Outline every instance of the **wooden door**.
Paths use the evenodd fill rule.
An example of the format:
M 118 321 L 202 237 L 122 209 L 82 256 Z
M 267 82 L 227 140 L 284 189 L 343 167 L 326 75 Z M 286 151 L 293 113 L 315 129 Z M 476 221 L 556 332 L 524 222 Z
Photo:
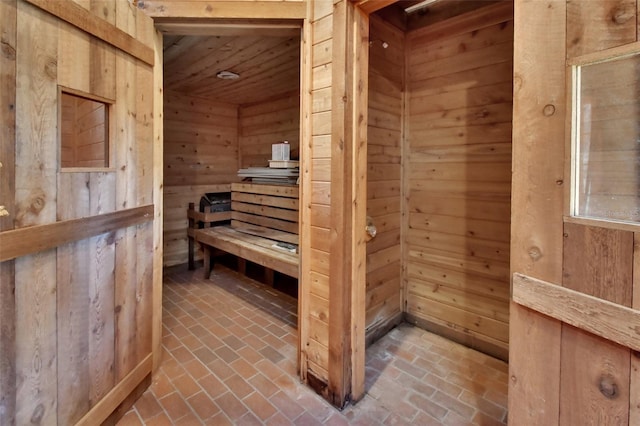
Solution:
M 125 398 L 150 376 L 152 365 L 154 247 L 159 247 L 154 238 L 154 189 L 153 138 L 154 30 L 152 21 L 126 1 L 87 2 L 27 0 L 1 0 L 0 5 L 0 27 L 2 31 L 2 51 L 0 55 L 0 126 L 2 134 L 0 204 L 4 206 L 0 226 L 0 425 L 40 424 L 44 425 L 99 424 L 106 420 Z M 65 151 L 64 134 L 74 134 L 83 141 L 76 148 L 82 160 L 61 164 Z M 63 92 L 77 100 L 77 112 L 67 116 L 71 103 L 61 101 Z
M 637 176 L 640 67 L 637 60 L 625 71 L 625 62 L 607 62 L 611 58 L 629 57 L 640 51 L 638 40 L 639 6 L 635 0 L 586 2 L 551 0 L 515 2 L 514 111 L 511 269 L 513 274 L 510 326 L 509 425 L 640 425 L 640 240 L 638 221 Z M 588 187 L 591 208 L 586 209 L 576 197 L 584 185 Z M 579 153 L 585 152 L 584 140 L 590 139 L 589 159 Z M 580 67 L 580 81 L 574 72 Z M 581 97 L 573 104 L 575 93 Z

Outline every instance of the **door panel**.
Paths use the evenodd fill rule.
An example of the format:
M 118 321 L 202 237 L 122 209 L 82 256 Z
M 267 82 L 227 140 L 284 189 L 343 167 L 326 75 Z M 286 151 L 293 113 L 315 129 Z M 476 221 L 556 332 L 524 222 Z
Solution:
M 576 56 L 598 54 L 605 58 L 610 49 L 638 50 L 638 4 L 637 0 L 623 1 L 581 2 L 553 0 L 544 2 L 524 1 L 515 3 L 515 51 L 514 134 L 512 236 L 512 264 L 513 282 L 510 318 L 510 363 L 509 424 L 546 425 L 630 425 L 639 423 L 640 365 L 635 351 L 640 347 L 640 303 L 638 238 L 635 234 L 636 225 L 570 218 L 571 150 L 572 111 L 570 106 L 572 77 L 570 63 L 584 59 Z M 588 93 L 597 98 L 611 93 L 610 86 L 616 86 L 616 79 L 600 78 Z M 619 134 L 604 141 L 608 148 L 621 141 Z M 614 161 L 636 158 L 636 153 L 627 151 Z M 614 200 L 620 187 L 613 185 L 606 189 Z M 604 114 L 599 117 L 615 124 L 616 114 Z M 611 112 L 620 96 L 607 97 L 613 103 L 606 110 Z M 596 151 L 593 161 L 609 158 Z M 613 203 L 609 209 L 618 211 Z
M 137 34 L 153 34 L 153 22 L 128 2 L 111 0 L 95 13 L 113 12 L 109 20 L 116 23 L 115 15 L 126 18 L 122 23 L 134 38 L 128 40 L 122 30 L 74 2 L 45 2 L 38 0 L 2 0 L 0 7 L 3 48 L 0 54 L 2 103 L 0 113 L 2 140 L 0 176 L 1 188 L 0 202 L 8 214 L 0 222 L 0 424 L 101 424 L 151 372 L 153 300 L 154 213 L 153 112 L 153 46 L 136 41 Z M 64 169 L 60 163 L 60 91 L 103 101 L 108 111 L 109 145 L 109 167 Z

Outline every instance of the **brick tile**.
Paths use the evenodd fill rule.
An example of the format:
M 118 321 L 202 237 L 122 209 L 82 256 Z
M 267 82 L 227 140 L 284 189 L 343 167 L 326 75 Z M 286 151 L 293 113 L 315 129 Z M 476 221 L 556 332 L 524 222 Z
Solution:
M 243 399 L 246 406 L 262 421 L 265 421 L 276 413 L 277 409 L 265 398 L 257 392 L 253 392 L 252 394 Z
M 400 416 L 394 412 L 393 412 L 385 419 L 384 424 L 384 425 L 393 426 L 409 426 L 414 424 L 412 421 Z
M 304 410 L 299 404 L 283 392 L 280 391 L 270 397 L 269 400 L 278 410 L 288 418 L 292 420 L 296 418 L 302 414 Z
M 469 420 L 471 419 L 475 412 L 474 408 L 462 402 L 461 401 L 443 393 L 444 392 L 437 391 L 431 398 L 431 400 L 443 407 L 446 407 L 447 409 L 456 413 L 462 417 Z
M 460 387 L 432 374 L 428 374 L 424 379 L 424 381 L 433 387 L 453 397 L 458 397 L 462 390 Z
M 501 407 L 492 402 L 489 401 L 483 397 L 475 395 L 465 390 L 461 395 L 460 399 L 466 403 L 475 407 L 483 413 L 495 419 L 500 420 L 502 419 L 506 411 L 504 407 Z
M 473 426 L 471 420 L 463 418 L 453 411 L 450 411 L 445 418 L 442 425 L 449 426 Z
M 208 347 L 203 346 L 193 352 L 193 353 L 197 359 L 205 365 L 206 365 L 212 362 L 216 359 L 218 359 L 218 356 Z
M 126 413 L 118 423 L 119 426 L 142 426 L 144 425 L 143 421 L 141 421 L 137 414 L 135 410 L 130 410 L 130 411 Z
M 136 409 L 140 417 L 145 421 L 150 419 L 154 417 L 163 411 L 163 409 L 152 392 L 146 392 L 135 402 Z
M 263 357 L 261 354 L 251 347 L 249 346 L 245 346 L 237 351 L 237 352 L 242 358 L 248 362 L 253 365 L 260 361 Z
M 205 425 L 210 426 L 234 426 L 235 424 L 234 422 L 230 421 L 228 417 L 224 414 L 226 413 L 221 412 L 208 420 L 205 423 Z
M 403 359 L 397 359 L 392 363 L 395 367 L 411 376 L 419 379 L 425 376 L 427 372 L 423 369 L 418 366 L 409 363 Z
M 188 373 L 181 376 L 172 380 L 172 382 L 176 388 L 185 399 L 201 391 L 200 387 L 192 377 Z
M 240 400 L 230 392 L 227 392 L 215 399 L 216 404 L 220 407 L 223 412 L 231 419 L 238 419 L 248 412 L 248 410 Z
M 502 426 L 506 424 L 501 421 L 495 419 L 481 412 L 479 412 L 474 416 L 473 420 L 473 424 L 477 425 L 486 426 Z
M 225 380 L 225 383 L 234 395 L 240 399 L 242 399 L 253 392 L 254 392 L 254 388 L 247 383 L 243 378 L 238 375 L 234 373 L 230 377 Z
M 428 414 L 432 417 L 441 421 L 447 413 L 447 409 L 438 404 L 430 399 L 429 399 L 417 394 L 413 394 L 408 397 L 409 402 L 421 411 Z
M 253 376 L 258 372 L 253 366 L 243 359 L 238 359 L 233 362 L 229 365 L 236 371 L 236 373 L 246 380 Z
M 163 412 L 161 413 L 155 417 L 145 422 L 145 426 L 173 426 L 173 421 L 168 417 L 166 413 Z
M 414 420 L 414 424 L 416 425 L 425 426 L 442 426 L 442 421 L 434 418 L 428 414 L 424 412 L 420 412 L 416 417 Z
M 221 381 L 215 376 L 211 374 L 205 376 L 198 379 L 198 382 L 205 392 L 213 398 L 215 398 L 221 395 L 227 391 L 227 389 L 223 382 Z
M 239 358 L 239 355 L 234 351 L 230 348 L 226 346 L 223 346 L 215 350 L 215 353 L 223 362 L 228 364 Z
M 263 355 L 265 358 L 274 363 L 278 363 L 280 361 L 284 359 L 284 356 L 279 352 L 271 346 L 267 346 L 258 351 L 260 352 L 259 353 Z
M 277 412 L 274 416 L 267 420 L 265 423 L 266 426 L 278 426 L 293 425 L 292 421 L 279 412 Z
M 176 426 L 192 426 L 201 423 L 200 419 L 198 417 L 195 413 L 191 412 L 189 412 L 184 416 L 174 423 L 175 425 Z
M 170 418 L 174 421 L 178 420 L 185 415 L 190 412 L 190 409 L 183 399 L 181 395 L 175 392 L 163 398 L 159 401 L 162 406 Z
M 209 364 L 208 363 L 208 367 L 219 379 L 224 380 L 231 376 L 233 372 L 229 365 L 220 359 L 218 359 Z
M 259 373 L 249 379 L 248 381 L 259 393 L 268 398 L 274 394 L 279 390 L 279 387 L 275 385 L 272 381 L 267 379 L 263 374 Z
M 305 426 L 321 426 L 324 424 L 323 423 L 315 418 L 310 414 L 305 412 L 305 413 L 294 421 L 295 426 L 296 425 Z
M 178 363 L 184 364 L 185 363 L 190 361 L 195 358 L 194 357 L 190 350 L 189 350 L 184 346 L 180 346 L 172 350 L 171 353 Z
M 221 411 L 215 402 L 211 399 L 209 395 L 204 392 L 200 392 L 187 399 L 187 402 L 196 414 L 198 415 L 201 420 L 206 420 L 217 414 Z

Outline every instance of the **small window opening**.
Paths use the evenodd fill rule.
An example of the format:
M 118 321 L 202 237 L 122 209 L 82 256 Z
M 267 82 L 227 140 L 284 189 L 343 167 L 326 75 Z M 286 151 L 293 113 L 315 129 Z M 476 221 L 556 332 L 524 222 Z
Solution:
M 62 91 L 60 97 L 61 118 L 60 122 L 61 136 L 60 150 L 61 168 L 109 168 L 109 132 L 108 117 L 109 103 Z

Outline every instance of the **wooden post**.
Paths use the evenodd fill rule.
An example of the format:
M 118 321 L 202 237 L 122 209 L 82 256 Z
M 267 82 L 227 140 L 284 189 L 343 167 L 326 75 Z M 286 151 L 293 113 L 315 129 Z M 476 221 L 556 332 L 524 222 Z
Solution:
M 14 228 L 15 206 L 14 200 L 15 186 L 16 99 L 16 54 L 17 11 L 16 0 L 0 1 L 0 24 L 3 46 L 0 56 L 0 139 L 2 143 L 0 147 L 0 204 L 4 209 L 0 208 L 0 232 Z M 15 358 L 15 272 L 14 261 L 0 262 L 0 425 L 11 425 L 16 423 L 16 381 Z
M 527 1 L 515 2 L 514 21 L 514 86 L 511 272 L 520 272 L 552 282 L 562 282 L 563 188 L 565 117 L 565 57 L 566 1 L 549 2 Z M 559 420 L 560 364 L 561 324 L 512 302 L 510 307 L 509 424 L 532 424 L 557 425 Z
M 195 260 L 194 262 L 195 251 L 194 247 L 195 245 L 194 237 L 188 234 L 188 270 L 195 270 Z M 188 217 L 188 230 L 190 231 L 195 229 L 195 221 L 192 217 Z M 195 211 L 195 203 L 191 202 L 189 204 L 189 211 Z

